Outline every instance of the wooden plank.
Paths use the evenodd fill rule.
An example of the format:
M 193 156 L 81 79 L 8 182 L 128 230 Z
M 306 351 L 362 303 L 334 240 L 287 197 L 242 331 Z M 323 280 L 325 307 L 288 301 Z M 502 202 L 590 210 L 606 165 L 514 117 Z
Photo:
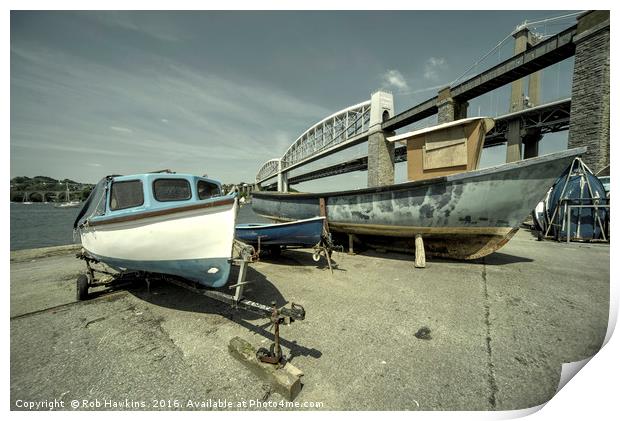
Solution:
M 290 401 L 294 400 L 301 390 L 302 385 L 300 380 L 303 375 L 302 371 L 288 363 L 283 367 L 262 362 L 257 359 L 256 354 L 257 350 L 248 342 L 238 337 L 234 337 L 229 341 L 228 350 L 232 356 L 241 362 L 262 380 L 268 382 L 276 393 L 281 395 Z

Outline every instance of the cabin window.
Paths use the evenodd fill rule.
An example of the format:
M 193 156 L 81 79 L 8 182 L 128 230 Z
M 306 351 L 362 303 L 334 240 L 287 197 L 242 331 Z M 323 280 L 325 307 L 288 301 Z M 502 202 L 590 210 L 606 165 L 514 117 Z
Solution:
M 221 195 L 220 189 L 219 185 L 202 180 L 199 180 L 197 186 L 198 194 L 198 198 L 201 200 L 207 199 L 212 197 Z
M 191 190 L 189 181 L 182 179 L 156 179 L 153 184 L 153 188 L 154 196 L 157 201 L 176 201 L 189 200 L 191 197 Z
M 142 184 L 142 181 L 138 180 L 113 182 L 111 187 L 110 198 L 110 210 L 116 210 L 125 209 L 142 205 L 144 202 L 144 196 Z

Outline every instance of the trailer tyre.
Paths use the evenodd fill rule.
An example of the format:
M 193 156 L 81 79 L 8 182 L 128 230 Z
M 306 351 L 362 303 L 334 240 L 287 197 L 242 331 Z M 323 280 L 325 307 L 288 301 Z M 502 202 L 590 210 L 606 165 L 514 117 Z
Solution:
M 85 275 L 81 275 L 77 278 L 76 287 L 76 297 L 78 301 L 82 301 L 88 299 L 88 295 L 89 281 L 87 276 Z

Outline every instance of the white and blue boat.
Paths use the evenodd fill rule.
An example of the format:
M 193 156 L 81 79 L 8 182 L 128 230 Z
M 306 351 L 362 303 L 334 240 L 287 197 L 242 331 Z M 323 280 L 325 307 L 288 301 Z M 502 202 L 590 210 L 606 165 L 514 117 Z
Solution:
M 282 247 L 290 246 L 313 247 L 319 244 L 325 222 L 325 217 L 314 217 L 306 219 L 282 223 L 254 223 L 240 224 L 236 225 L 236 238 L 245 243 L 254 246 L 258 246 L 260 240 L 260 246 L 272 247 L 273 246 Z
M 126 176 L 108 176 L 99 182 L 85 203 L 74 224 L 74 228 L 79 234 L 83 248 L 93 258 L 119 271 L 141 271 L 178 276 L 208 287 L 220 287 L 228 281 L 232 258 L 235 227 L 238 205 L 236 194 L 222 196 L 222 186 L 218 181 L 188 174 L 162 173 L 148 173 Z

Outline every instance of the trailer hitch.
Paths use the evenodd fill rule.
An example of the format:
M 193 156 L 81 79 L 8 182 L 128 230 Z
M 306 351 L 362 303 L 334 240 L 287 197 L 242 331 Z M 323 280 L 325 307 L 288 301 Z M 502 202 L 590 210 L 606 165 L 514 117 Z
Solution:
M 270 314 L 271 325 L 274 329 L 274 341 L 269 350 L 265 348 L 259 348 L 256 354 L 258 360 L 266 363 L 283 366 L 286 362 L 283 356 L 280 344 L 279 329 L 280 324 L 284 323 L 289 324 L 296 320 L 303 320 L 305 317 L 305 309 L 300 305 L 291 302 L 291 308 L 284 308 L 278 309 L 275 302 L 271 302 L 271 316 Z
M 262 348 L 257 351 L 257 358 L 263 362 L 283 366 L 286 362 L 282 355 L 280 344 L 279 329 L 280 324 L 289 324 L 297 320 L 304 320 L 306 315 L 305 309 L 302 305 L 291 302 L 291 306 L 278 308 L 275 301 L 272 301 L 270 306 L 247 299 L 243 295 L 243 288 L 247 283 L 245 279 L 247 265 L 255 255 L 248 250 L 244 258 L 239 260 L 240 265 L 239 278 L 237 284 L 231 285 L 230 289 L 235 289 L 235 294 L 231 295 L 214 289 L 207 289 L 174 276 L 158 275 L 164 280 L 199 294 L 230 305 L 233 309 L 249 311 L 270 319 L 271 325 L 274 329 L 274 341 L 269 350 Z M 76 256 L 86 262 L 90 279 L 86 287 L 112 285 L 112 283 L 106 283 L 94 282 L 94 271 L 108 274 L 118 281 L 124 280 L 124 274 L 113 273 L 92 268 L 90 264 L 100 262 L 86 253 L 81 253 Z M 132 278 L 148 280 L 149 274 L 145 272 L 131 272 Z

